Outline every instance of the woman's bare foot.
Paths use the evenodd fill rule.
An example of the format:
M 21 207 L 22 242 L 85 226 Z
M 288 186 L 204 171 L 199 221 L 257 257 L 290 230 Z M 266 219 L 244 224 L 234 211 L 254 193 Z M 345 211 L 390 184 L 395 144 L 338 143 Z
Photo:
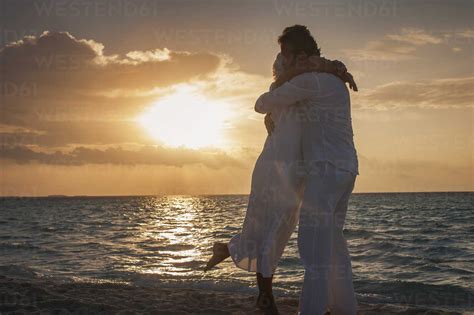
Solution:
M 205 266 L 204 271 L 208 271 L 209 270 L 230 256 L 230 254 L 226 243 L 214 243 L 212 251 L 213 251 L 213 255 L 212 256 L 207 263 L 206 268 Z
M 265 315 L 278 315 L 279 313 L 276 305 L 275 300 L 273 295 L 266 292 L 260 292 L 258 297 L 257 300 L 257 306 L 260 310 L 264 312 Z

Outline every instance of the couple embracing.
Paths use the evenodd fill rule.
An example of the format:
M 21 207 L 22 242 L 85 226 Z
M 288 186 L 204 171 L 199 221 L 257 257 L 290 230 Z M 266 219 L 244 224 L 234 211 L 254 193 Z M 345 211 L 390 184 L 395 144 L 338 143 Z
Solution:
M 267 314 L 279 314 L 272 292 L 272 280 L 279 260 L 290 237 L 298 224 L 298 246 L 300 257 L 305 269 L 304 281 L 300 299 L 299 312 L 304 315 L 341 314 L 357 314 L 357 304 L 352 281 L 352 266 L 346 240 L 343 235 L 343 228 L 349 200 L 358 174 L 358 161 L 353 139 L 349 91 L 345 83 L 357 92 L 355 83 L 343 64 L 320 57 L 320 49 L 306 26 L 296 25 L 286 28 L 278 39 L 281 50 L 273 65 L 274 80 L 269 91 L 261 95 L 255 103 L 255 111 L 264 114 L 268 135 L 253 172 L 249 202 L 242 230 L 227 243 L 214 243 L 213 255 L 207 264 L 206 271 L 230 256 L 237 267 L 256 273 L 259 292 L 257 306 Z

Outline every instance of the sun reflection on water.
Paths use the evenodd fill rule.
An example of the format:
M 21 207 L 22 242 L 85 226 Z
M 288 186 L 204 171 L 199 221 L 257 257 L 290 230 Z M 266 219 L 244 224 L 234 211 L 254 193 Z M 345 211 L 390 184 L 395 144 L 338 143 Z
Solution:
M 145 242 L 154 250 L 153 257 L 154 261 L 153 265 L 157 264 L 160 266 L 146 266 L 139 271 L 148 274 L 158 274 L 175 275 L 190 272 L 189 267 L 198 264 L 203 255 L 197 242 L 197 237 L 200 227 L 196 226 L 196 198 L 192 197 L 168 197 L 168 202 L 164 208 L 162 202 L 151 204 L 151 212 L 154 213 L 153 218 L 147 221 L 141 228 L 138 238 Z

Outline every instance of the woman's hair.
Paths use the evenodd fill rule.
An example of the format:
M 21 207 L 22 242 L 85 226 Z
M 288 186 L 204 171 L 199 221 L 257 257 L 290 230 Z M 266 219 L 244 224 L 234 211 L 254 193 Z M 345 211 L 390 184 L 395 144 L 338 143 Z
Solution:
M 282 35 L 279 36 L 278 41 L 279 44 L 285 43 L 290 44 L 293 49 L 295 54 L 299 54 L 301 52 L 305 52 L 309 56 L 313 55 L 320 56 L 320 49 L 317 44 L 315 40 L 306 26 L 300 25 L 293 25 L 284 29 Z
M 279 76 L 283 73 L 284 69 L 283 64 L 282 57 L 280 53 L 278 53 L 274 62 L 273 63 L 272 71 L 273 69 L 273 76 L 274 80 L 277 80 Z

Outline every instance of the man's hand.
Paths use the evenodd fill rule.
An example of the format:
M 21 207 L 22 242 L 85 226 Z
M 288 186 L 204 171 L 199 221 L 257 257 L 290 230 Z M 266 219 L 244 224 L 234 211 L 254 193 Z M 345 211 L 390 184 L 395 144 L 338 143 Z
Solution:
M 268 135 L 270 135 L 273 131 L 275 127 L 274 123 L 271 117 L 271 115 L 269 112 L 267 115 L 266 113 L 264 120 L 265 126 L 267 130 Z

